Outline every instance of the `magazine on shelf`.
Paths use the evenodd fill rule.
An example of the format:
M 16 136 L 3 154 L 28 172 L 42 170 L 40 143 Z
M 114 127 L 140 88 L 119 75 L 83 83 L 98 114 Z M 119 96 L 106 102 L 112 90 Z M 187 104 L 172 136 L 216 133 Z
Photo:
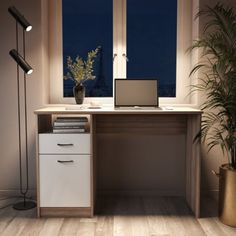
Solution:
M 86 122 L 70 122 L 66 121 L 68 122 L 64 122 L 58 121 L 56 120 L 54 123 L 54 127 L 69 126 L 84 126 L 88 123 Z
M 53 133 L 84 133 L 85 131 L 85 129 L 81 129 L 83 128 L 79 129 L 53 129 Z
M 85 126 L 54 126 L 53 129 L 85 129 Z
M 85 132 L 86 129 L 85 129 L 88 122 L 88 118 L 86 117 L 57 117 L 53 124 L 53 133 L 81 133 Z
M 88 122 L 88 118 L 86 117 L 57 117 L 56 121 L 59 122 Z

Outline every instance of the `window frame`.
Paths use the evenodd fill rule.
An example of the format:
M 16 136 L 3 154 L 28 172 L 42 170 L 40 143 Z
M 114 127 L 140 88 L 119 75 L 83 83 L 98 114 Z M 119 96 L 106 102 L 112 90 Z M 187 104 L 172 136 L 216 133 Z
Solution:
M 199 33 L 199 20 L 194 18 L 199 8 L 199 0 L 178 0 L 177 27 L 176 77 L 176 97 L 171 98 L 167 97 L 163 97 L 159 98 L 159 105 L 197 105 L 197 96 L 195 95 L 189 96 L 190 88 L 191 84 L 195 83 L 197 79 L 190 79 L 189 76 L 190 71 L 194 64 L 196 64 L 198 57 L 198 52 L 190 53 L 186 53 L 186 50 L 191 46 L 193 39 L 198 37 Z M 71 104 L 75 104 L 74 98 L 63 97 L 63 66 L 62 21 L 62 0 L 52 0 L 48 2 L 48 10 L 47 8 L 49 22 L 48 27 L 48 34 L 49 46 L 48 50 L 49 54 L 49 78 L 50 82 L 49 97 L 50 103 Z M 126 61 L 123 55 L 126 55 L 126 0 L 113 0 L 113 78 L 126 78 Z M 95 101 L 104 105 L 114 105 L 114 97 L 86 97 L 83 103 L 88 104 Z

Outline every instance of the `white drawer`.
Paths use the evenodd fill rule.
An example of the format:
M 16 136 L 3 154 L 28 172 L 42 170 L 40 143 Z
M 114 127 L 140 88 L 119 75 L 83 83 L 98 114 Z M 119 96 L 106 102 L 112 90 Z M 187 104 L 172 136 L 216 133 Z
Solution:
M 42 154 L 90 154 L 90 134 L 51 134 L 53 133 L 48 134 L 42 133 L 43 134 L 39 134 L 39 153 Z
M 90 207 L 90 165 L 90 155 L 41 155 L 39 156 L 40 196 L 40 207 Z

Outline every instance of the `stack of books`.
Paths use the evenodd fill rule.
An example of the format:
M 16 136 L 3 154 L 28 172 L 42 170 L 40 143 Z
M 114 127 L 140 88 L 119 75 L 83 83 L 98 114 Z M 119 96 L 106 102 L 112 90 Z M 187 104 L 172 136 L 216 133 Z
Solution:
M 57 117 L 53 125 L 53 133 L 82 133 L 86 132 L 86 128 L 88 121 L 87 117 Z

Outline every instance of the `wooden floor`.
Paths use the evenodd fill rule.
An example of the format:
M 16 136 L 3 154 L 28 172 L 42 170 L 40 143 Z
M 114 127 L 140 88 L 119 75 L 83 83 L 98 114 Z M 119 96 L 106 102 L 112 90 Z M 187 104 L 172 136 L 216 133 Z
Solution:
M 108 197 L 99 199 L 97 214 L 94 218 L 46 218 L 36 219 L 36 209 L 25 211 L 17 211 L 9 207 L 0 211 L 0 236 L 18 236 L 27 235 L 32 236 L 36 235 L 45 236 L 55 236 L 59 235 L 70 236 L 76 235 L 81 236 L 133 236 L 164 236 L 171 235 L 182 236 L 180 235 L 193 236 L 209 235 L 216 236 L 227 236 L 236 235 L 236 228 L 226 226 L 220 223 L 216 216 L 216 204 L 214 200 L 210 199 L 205 199 L 202 206 L 203 216 L 199 219 L 195 219 L 193 215 L 187 206 L 183 198 L 173 197 L 158 197 L 154 198 L 128 197 L 118 197 L 114 198 Z

